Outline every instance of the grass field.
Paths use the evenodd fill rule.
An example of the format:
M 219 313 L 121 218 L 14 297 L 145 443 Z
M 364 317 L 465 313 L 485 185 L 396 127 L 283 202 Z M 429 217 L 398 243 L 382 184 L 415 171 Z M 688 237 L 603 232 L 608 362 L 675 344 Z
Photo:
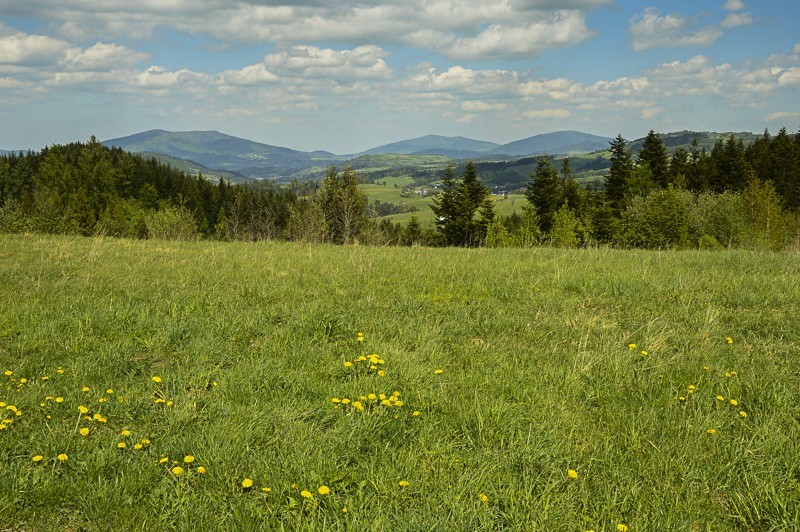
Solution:
M 385 217 L 397 223 L 407 224 L 410 220 L 412 215 L 416 216 L 419 222 L 424 226 L 433 226 L 434 220 L 434 214 L 430 207 L 434 197 L 405 197 L 401 195 L 403 187 L 411 183 L 411 178 L 388 178 L 378 181 L 385 184 L 362 184 L 361 188 L 370 203 L 376 200 L 397 205 L 406 205 L 416 207 L 418 211 L 387 216 Z M 527 200 L 523 194 L 510 194 L 506 197 L 493 196 L 496 213 L 500 216 L 509 216 L 515 212 L 521 214 Z M 393 187 L 397 183 L 397 188 Z
M 598 530 L 795 530 L 800 528 L 800 265 L 797 254 L 533 249 L 444 249 L 311 246 L 287 243 L 192 243 L 0 235 L 0 402 L 5 412 L 0 437 L 0 529 L 25 530 Z

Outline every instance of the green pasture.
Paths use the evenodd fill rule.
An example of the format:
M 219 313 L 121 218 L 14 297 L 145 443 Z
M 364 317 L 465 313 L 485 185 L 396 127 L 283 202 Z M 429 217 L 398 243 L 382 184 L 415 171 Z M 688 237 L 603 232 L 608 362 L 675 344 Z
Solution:
M 142 241 L 2 234 L 0 254 L 0 516 L 1 530 L 544 530 L 563 531 L 742 530 L 798 530 L 800 522 L 800 262 L 794 253 L 621 251 L 605 249 L 486 249 L 316 246 L 282 242 L 244 243 Z

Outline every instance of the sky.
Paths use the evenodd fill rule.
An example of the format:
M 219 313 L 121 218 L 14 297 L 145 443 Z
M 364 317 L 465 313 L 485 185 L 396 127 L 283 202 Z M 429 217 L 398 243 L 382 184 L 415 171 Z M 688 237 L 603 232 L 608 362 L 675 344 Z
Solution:
M 387 143 L 434 133 L 504 143 L 551 131 L 574 130 L 605 136 L 643 137 L 649 131 L 776 131 L 782 126 L 795 133 L 800 127 L 800 8 L 798 0 L 681 0 L 642 2 L 595 0 L 275 0 L 0 0 L 0 149 L 33 149 L 95 137 L 105 140 L 152 129 L 176 131 L 214 130 L 264 143 L 306 151 L 325 150 L 339 154 L 354 153 Z

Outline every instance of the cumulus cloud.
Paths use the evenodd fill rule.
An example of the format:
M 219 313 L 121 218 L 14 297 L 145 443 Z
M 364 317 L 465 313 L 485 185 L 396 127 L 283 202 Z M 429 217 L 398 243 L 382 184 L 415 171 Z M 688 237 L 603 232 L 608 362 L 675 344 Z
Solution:
M 568 46 L 580 43 L 594 34 L 585 24 L 586 12 L 614 2 L 610 0 L 506 0 L 498 2 L 479 0 L 379 0 L 368 2 L 341 2 L 334 0 L 310 0 L 297 2 L 254 0 L 227 1 L 153 0 L 137 1 L 109 0 L 101 3 L 84 0 L 64 0 L 56 10 L 47 0 L 0 0 L 0 11 L 11 15 L 40 18 L 59 30 L 61 37 L 77 43 L 87 34 L 108 40 L 128 36 L 141 39 L 154 35 L 157 28 L 170 28 L 189 34 L 207 35 L 224 42 L 269 42 L 281 45 L 316 43 L 336 43 L 354 46 L 369 43 L 381 46 L 401 44 L 418 47 L 458 59 L 533 56 L 548 48 Z
M 552 109 L 527 110 L 521 114 L 526 118 L 542 118 L 546 119 L 559 118 L 568 118 L 572 116 L 572 112 L 569 109 L 556 108 Z
M 463 111 L 479 112 L 502 111 L 507 109 L 508 105 L 504 103 L 492 103 L 480 100 L 467 100 L 462 103 L 461 108 Z
M 279 74 L 299 76 L 306 78 L 323 78 L 344 81 L 388 78 L 392 72 L 383 58 L 389 54 L 381 48 L 373 45 L 362 46 L 349 50 L 322 49 L 318 47 L 305 45 L 306 46 L 295 46 L 288 50 L 271 54 L 265 57 L 264 61 L 265 67 Z
M 70 70 L 93 71 L 108 70 L 131 67 L 149 59 L 149 54 L 132 50 L 120 45 L 99 42 L 85 50 L 77 48 L 70 48 L 65 51 L 63 58 L 59 61 L 60 65 Z
M 728 0 L 722 5 L 723 9 L 730 11 L 736 11 L 743 10 L 745 7 L 744 3 L 740 0 Z
M 730 13 L 721 21 L 720 26 L 726 29 L 743 26 L 749 25 L 753 23 L 752 16 L 748 13 Z
M 694 22 L 680 14 L 662 15 L 655 8 L 647 7 L 644 12 L 633 17 L 629 29 L 629 37 L 634 50 L 641 51 L 656 47 L 709 46 L 722 36 L 722 31 L 714 26 L 697 29 L 693 29 Z
M 34 67 L 48 65 L 57 63 L 63 54 L 65 49 L 69 46 L 66 42 L 43 35 L 32 35 L 17 31 L 7 27 L 0 22 L 0 65 L 10 65 Z

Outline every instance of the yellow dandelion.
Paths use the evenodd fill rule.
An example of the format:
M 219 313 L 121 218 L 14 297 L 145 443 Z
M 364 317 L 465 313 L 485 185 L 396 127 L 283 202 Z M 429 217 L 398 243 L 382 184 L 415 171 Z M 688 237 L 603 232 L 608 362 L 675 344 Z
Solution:
M 170 400 L 166 402 L 165 406 L 170 407 L 174 405 L 174 402 L 171 400 Z
M 247 489 L 251 488 L 253 486 L 254 482 L 251 478 L 246 478 L 242 480 L 241 485 L 242 488 Z
M 331 400 L 332 403 L 336 404 L 341 403 L 341 400 L 339 398 L 335 397 L 334 396 Z
M 261 491 L 265 493 L 269 493 L 271 492 L 271 488 L 267 487 L 263 487 L 262 486 Z
M 717 430 L 712 428 L 710 429 L 708 429 L 707 432 L 709 434 L 716 434 Z
M 421 412 L 419 411 L 414 411 L 412 414 L 412 416 L 417 417 L 421 415 Z
M 205 474 L 206 473 L 206 469 L 204 466 L 201 466 L 197 467 L 197 472 L 201 474 Z
M 641 353 L 642 356 L 646 356 L 648 355 L 648 351 L 644 350 L 642 350 Z
M 167 463 L 169 460 L 169 458 L 165 456 L 160 458 L 158 463 L 161 464 Z
M 730 378 L 732 376 L 730 372 L 725 372 L 724 375 L 726 378 Z
M 717 397 L 716 395 L 716 400 L 720 401 L 724 401 L 724 397 L 720 395 L 718 395 Z
M 43 460 L 43 456 L 41 455 L 36 455 L 32 457 L 32 461 L 35 462 L 39 462 Z M 7 371 L 6 373 L 8 373 Z
M 162 398 L 157 398 L 153 401 L 157 404 L 160 404 L 165 403 L 165 400 Z
M 348 368 L 353 366 L 353 363 L 350 361 L 345 361 L 343 365 L 344 365 L 344 367 Z
M 317 490 L 320 495 L 324 496 L 329 494 L 330 493 L 330 489 L 328 486 L 324 485 L 322 485 Z
M 151 443 L 149 439 L 145 438 L 141 440 L 141 443 L 144 445 L 149 445 Z
M 343 398 L 341 402 L 342 404 L 346 405 L 350 403 L 351 402 L 349 398 Z
M 710 369 L 711 368 L 707 365 L 704 365 L 703 369 L 705 370 L 703 371 L 709 371 Z
M 681 396 L 677 399 L 680 401 L 685 401 L 686 399 L 686 397 L 685 396 Z
M 693 391 L 696 390 L 696 386 L 692 384 L 693 385 L 689 385 L 688 388 L 689 391 Z
M 81 406 L 78 406 L 78 409 L 81 414 L 87 414 L 89 410 L 88 409 L 88 408 L 83 405 L 79 405 Z
M 342 513 L 345 514 L 349 513 L 348 512 L 348 509 L 345 505 L 342 509 Z
M 110 388 L 106 390 L 106 394 L 113 394 L 114 392 L 114 390 Z
M 746 418 L 748 415 L 746 411 L 743 410 L 739 412 L 739 415 L 744 418 Z
M 410 486 L 410 482 L 406 480 L 402 480 L 398 483 L 400 487 L 406 487 Z
M 41 380 L 45 381 L 49 380 L 50 377 L 46 375 L 41 377 Z
M 171 469 L 172 474 L 176 476 L 180 476 L 183 475 L 184 471 L 184 469 L 183 468 L 179 466 L 176 466 Z
M 436 369 L 435 371 L 434 369 L 434 374 L 436 374 L 438 375 L 443 373 L 445 371 L 442 369 Z
M 79 430 L 79 433 L 80 435 L 85 437 L 89 435 L 90 430 L 88 428 L 84 427 Z
M 134 449 L 137 450 L 141 450 L 143 447 L 144 446 L 140 443 L 136 443 L 135 445 L 134 443 Z
M 628 532 L 628 526 L 624 524 L 621 523 L 616 526 L 618 532 Z
M 81 391 L 85 393 L 90 391 L 90 388 L 87 386 L 83 386 L 81 390 Z
M 159 376 L 152 376 L 151 379 L 154 383 L 161 383 L 162 381 L 161 377 Z
M 62 368 L 58 368 L 56 372 L 58 374 L 63 374 L 64 372 L 64 370 Z
M 484 504 L 488 502 L 489 498 L 487 494 L 483 493 L 479 493 L 479 498 Z
M 308 499 L 314 498 L 313 497 L 313 495 L 308 490 L 304 490 L 300 492 L 301 497 Z
M 9 370 L 6 370 L 4 373 L 5 376 L 11 376 L 13 375 L 13 371 Z
M 638 346 L 634 343 L 630 343 L 628 346 L 628 349 L 632 351 L 633 350 Z
M 726 337 L 726 340 L 728 344 L 733 344 L 734 342 L 732 338 L 730 337 Z
M 730 401 L 729 401 L 732 406 L 737 406 L 739 404 L 737 399 L 730 399 Z
M 121 432 L 121 436 L 125 437 L 129 437 L 132 434 L 130 430 L 129 430 L 126 429 Z
M 120 449 L 125 449 L 127 446 L 125 442 L 120 442 L 117 444 L 117 448 Z
M 185 462 L 183 463 L 189 464 L 195 462 L 195 457 L 192 455 L 186 455 L 183 460 Z
M 64 402 L 64 398 L 62 397 L 56 397 L 55 400 L 56 403 L 62 403 Z
M 57 455 L 57 459 L 62 462 L 68 460 L 68 455 L 65 453 L 61 453 Z
M 364 341 L 364 334 L 360 332 L 357 335 L 357 341 L 362 342 Z
M 572 469 L 570 469 L 569 468 L 568 473 L 569 478 L 573 479 L 577 479 L 578 477 L 578 472 Z
M 387 374 L 388 373 L 384 370 L 379 370 L 377 373 L 378 376 L 381 377 L 385 377 Z
M 371 393 L 366 397 L 370 400 L 375 400 L 377 398 L 376 394 L 372 393 Z

